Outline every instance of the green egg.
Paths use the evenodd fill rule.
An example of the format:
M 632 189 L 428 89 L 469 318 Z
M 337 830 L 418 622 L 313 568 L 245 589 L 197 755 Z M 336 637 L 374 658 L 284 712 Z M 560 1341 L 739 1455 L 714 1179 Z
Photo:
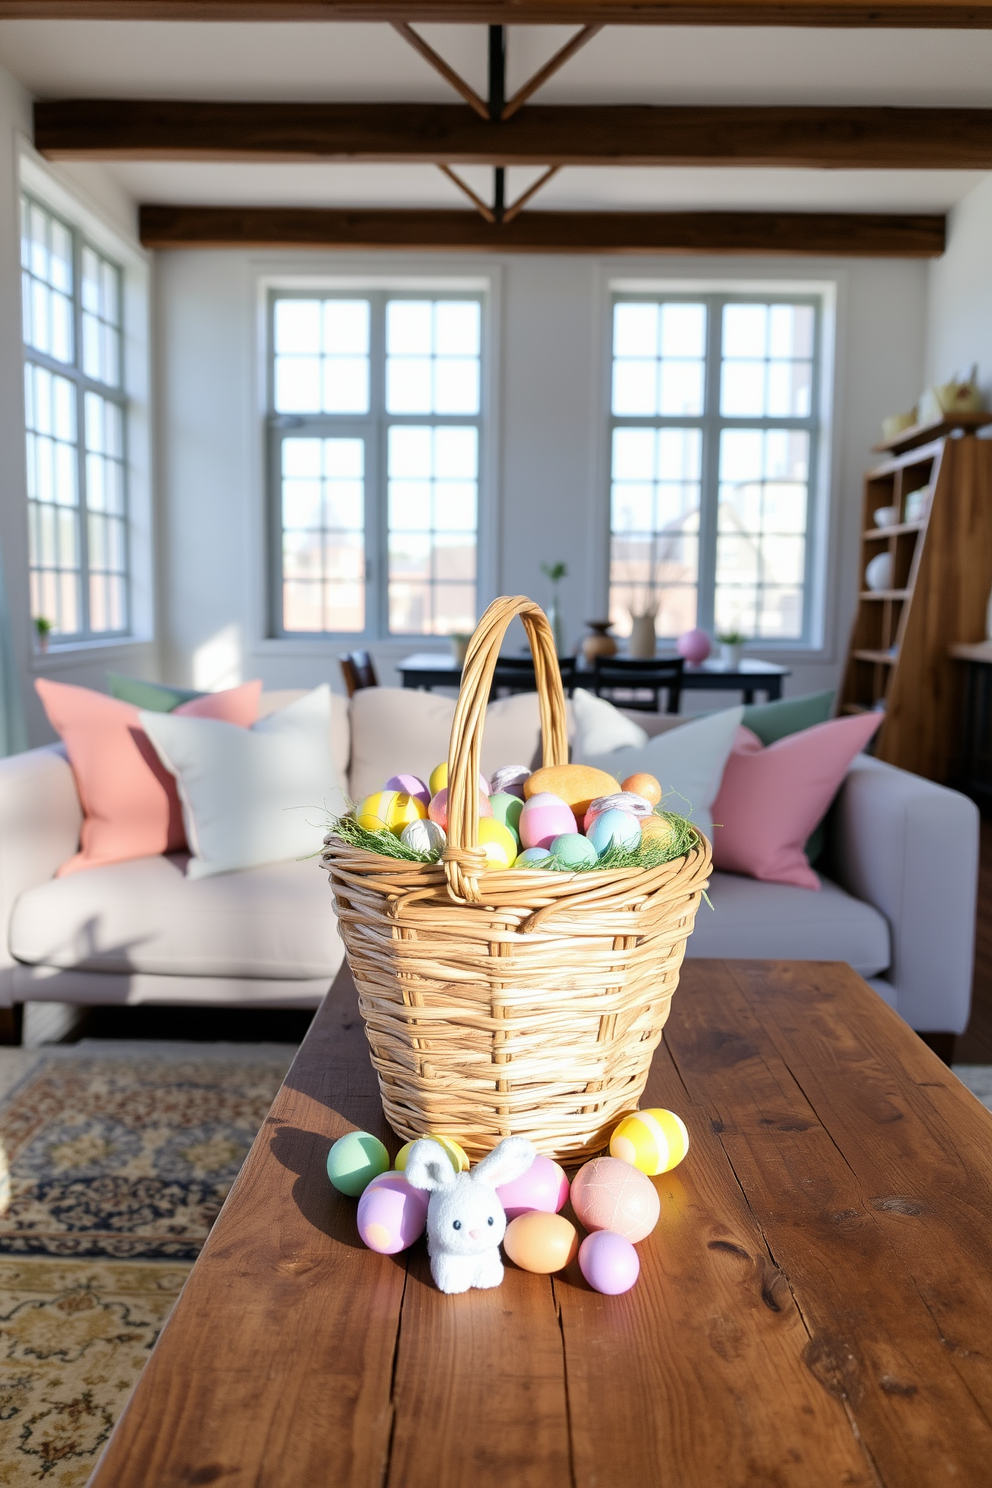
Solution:
M 502 792 L 489 797 L 494 818 L 506 826 L 513 836 L 518 846 L 520 842 L 519 831 L 519 818 L 524 805 L 523 800 L 508 793 Z
M 551 853 L 563 866 L 575 868 L 590 865 L 597 861 L 596 849 L 587 837 L 577 833 L 565 833 L 554 838 L 551 844 Z
M 389 1170 L 390 1162 L 388 1151 L 381 1141 L 369 1133 L 356 1131 L 348 1133 L 333 1144 L 327 1156 L 327 1173 L 331 1183 L 340 1192 L 351 1197 L 359 1197 L 374 1177 Z

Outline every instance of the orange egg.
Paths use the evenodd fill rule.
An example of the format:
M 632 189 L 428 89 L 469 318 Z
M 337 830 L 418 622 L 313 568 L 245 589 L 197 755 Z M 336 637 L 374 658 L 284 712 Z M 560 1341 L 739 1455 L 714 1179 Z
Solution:
M 507 1227 L 503 1243 L 507 1255 L 522 1269 L 539 1274 L 550 1274 L 561 1270 L 573 1260 L 578 1250 L 578 1237 L 574 1225 L 562 1216 L 539 1211 L 531 1211 L 515 1217 Z
M 662 796 L 662 791 L 659 781 L 653 776 L 644 772 L 636 772 L 622 782 L 621 789 L 641 796 L 654 806 L 660 803 Z
M 641 825 L 642 843 L 652 842 L 664 847 L 669 841 L 673 834 L 673 829 L 671 824 L 665 816 L 654 814 L 641 819 Z

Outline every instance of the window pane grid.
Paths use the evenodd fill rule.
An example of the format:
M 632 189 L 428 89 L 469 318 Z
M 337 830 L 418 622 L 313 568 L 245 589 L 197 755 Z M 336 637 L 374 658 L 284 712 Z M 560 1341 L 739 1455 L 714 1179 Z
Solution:
M 89 245 L 80 244 L 72 230 L 39 204 L 25 197 L 21 205 L 25 382 L 26 452 L 31 616 L 48 620 L 55 638 L 74 639 L 128 633 L 128 542 L 125 479 L 125 412 L 119 394 L 104 396 L 92 384 L 121 387 L 121 271 Z
M 280 633 L 443 635 L 474 629 L 476 614 L 479 445 L 481 413 L 481 303 L 478 297 L 420 297 L 376 292 L 360 298 L 277 295 L 273 296 L 271 385 L 278 521 L 275 627 Z M 326 477 L 303 473 L 301 447 L 351 443 L 362 452 L 362 480 L 337 487 L 331 503 Z M 326 366 L 336 358 L 341 365 L 331 378 Z
M 814 302 L 771 297 L 760 302 L 713 294 L 693 299 L 621 299 L 614 304 L 612 383 L 610 614 L 618 633 L 629 633 L 633 613 L 655 613 L 657 635 L 672 638 L 696 624 L 765 641 L 801 641 L 807 633 L 808 544 L 816 434 L 817 309 Z

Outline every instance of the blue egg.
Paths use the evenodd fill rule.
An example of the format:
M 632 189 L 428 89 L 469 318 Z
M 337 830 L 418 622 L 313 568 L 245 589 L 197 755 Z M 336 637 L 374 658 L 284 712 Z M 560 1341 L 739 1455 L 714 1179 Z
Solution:
M 588 838 L 578 833 L 565 833 L 554 838 L 551 844 L 551 852 L 563 866 L 574 868 L 590 865 L 597 861 L 597 850 Z
M 551 856 L 547 849 L 539 847 L 534 847 L 526 849 L 518 855 L 513 866 L 517 868 L 540 868 L 548 862 Z
M 588 830 L 587 837 L 594 848 L 598 857 L 602 857 L 611 847 L 616 846 L 633 851 L 639 847 L 641 839 L 641 829 L 639 821 L 627 812 L 617 809 L 610 809 L 598 815 Z

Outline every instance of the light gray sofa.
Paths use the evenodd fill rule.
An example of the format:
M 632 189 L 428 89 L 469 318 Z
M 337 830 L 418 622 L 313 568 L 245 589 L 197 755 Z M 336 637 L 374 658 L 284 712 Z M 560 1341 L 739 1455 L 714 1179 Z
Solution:
M 81 812 L 72 772 L 60 745 L 51 745 L 0 761 L 0 919 L 8 929 L 0 947 L 0 1007 L 36 1000 L 91 1004 L 156 1002 L 315 1007 L 343 959 L 325 876 L 312 860 L 193 880 L 184 877 L 184 856 L 147 858 L 55 879 L 55 870 L 77 850 Z M 968 798 L 860 755 L 847 774 L 831 820 L 831 876 L 818 893 L 716 872 L 710 892 L 713 910 L 701 905 L 688 956 L 848 961 L 916 1030 L 947 1034 L 963 1032 L 969 1016 L 978 856 L 978 812 Z M 436 694 L 380 688 L 358 693 L 350 705 L 336 696 L 331 743 L 341 780 L 357 799 L 400 768 L 426 774 L 446 753 L 454 702 Z M 536 698 L 521 696 L 490 705 L 482 767 L 539 761 Z M 655 731 L 676 723 L 638 713 L 637 721 Z M 266 694 L 265 712 L 300 694 Z

